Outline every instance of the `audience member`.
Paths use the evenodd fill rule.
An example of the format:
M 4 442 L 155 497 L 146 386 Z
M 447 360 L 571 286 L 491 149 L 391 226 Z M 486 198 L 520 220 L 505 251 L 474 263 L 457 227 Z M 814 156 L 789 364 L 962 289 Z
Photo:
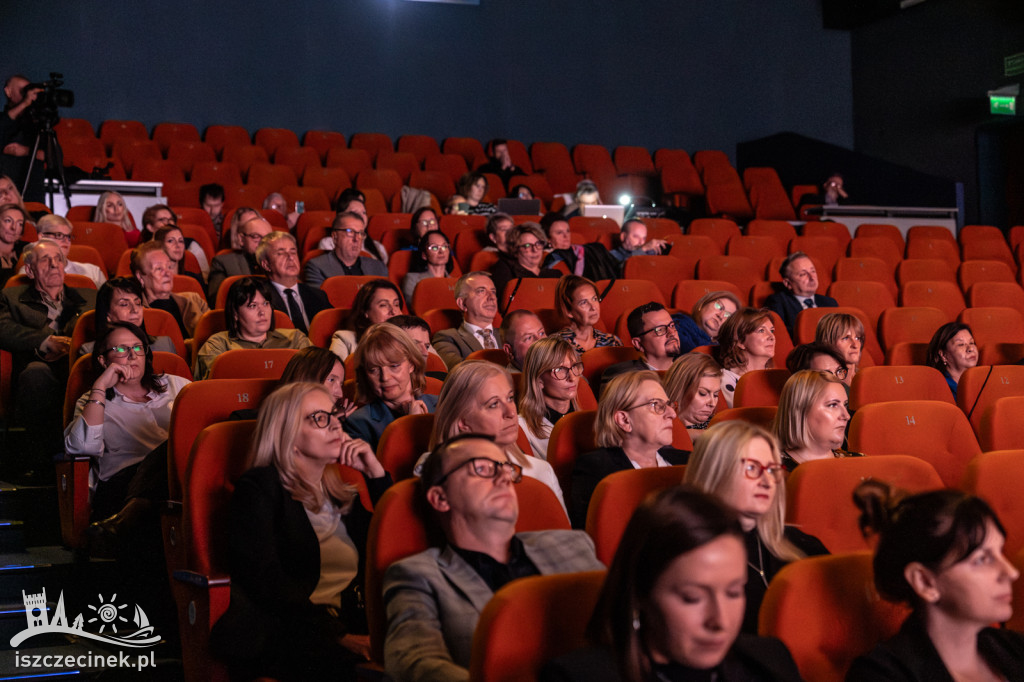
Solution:
M 476 271 L 464 274 L 457 282 L 455 289 L 456 305 L 463 314 L 463 322 L 459 327 L 441 330 L 434 334 L 432 341 L 434 346 L 448 368 L 452 369 L 474 351 L 486 348 L 499 348 L 501 340 L 496 338 L 493 323 L 494 318 L 498 311 L 496 290 L 488 273 Z
M 369 226 L 369 220 L 364 198 L 361 192 L 351 188 L 342 192 L 342 196 L 338 198 L 339 214 L 347 212 L 355 213 L 361 217 L 364 226 Z M 388 254 L 381 243 L 372 239 L 367 231 L 364 235 L 361 248 L 372 257 L 381 261 L 386 265 L 388 261 Z M 336 247 L 336 241 L 333 234 L 329 233 L 318 242 L 318 248 L 328 251 L 333 251 Z
M 272 285 L 263 277 L 247 277 L 236 281 L 229 288 L 224 313 L 227 330 L 212 334 L 197 352 L 195 376 L 196 380 L 208 378 L 216 357 L 226 351 L 235 349 L 280 348 L 300 349 L 311 345 L 307 336 L 297 329 L 276 329 L 273 310 L 270 303 L 272 296 Z
M 305 270 L 305 278 L 307 283 L 313 286 L 319 286 L 329 277 L 341 275 L 367 275 L 388 277 L 387 267 L 382 260 L 366 256 L 361 256 L 366 230 L 362 217 L 352 212 L 345 212 L 337 215 L 330 229 L 336 246 L 330 252 L 314 258 L 307 263 Z
M 570 343 L 557 337 L 539 339 L 527 351 L 522 375 L 521 392 L 518 403 L 519 425 L 526 436 L 534 456 L 546 460 L 550 433 L 555 423 L 565 415 L 578 409 L 577 390 L 584 368 L 578 354 Z
M 158 230 L 169 225 L 176 225 L 176 216 L 169 206 L 161 204 L 156 204 L 147 208 L 142 215 L 142 242 L 154 238 Z M 185 237 L 182 229 L 182 242 L 185 249 L 195 257 L 203 278 L 209 275 L 209 260 L 213 254 L 207 254 L 195 239 Z M 176 260 L 181 264 L 184 258 L 174 259 L 172 255 L 172 260 Z
M 96 298 L 94 324 L 95 329 L 93 337 L 97 339 L 105 336 L 108 326 L 116 322 L 132 324 L 147 334 L 147 343 L 153 351 L 177 353 L 173 340 L 167 336 L 155 337 L 147 333 L 144 320 L 143 291 L 141 284 L 137 279 L 129 277 L 114 277 L 99 288 Z M 90 340 L 82 344 L 78 351 L 80 356 L 94 351 L 95 341 Z
M 680 353 L 688 353 L 698 347 L 717 345 L 719 331 L 726 320 L 744 306 L 734 293 L 726 291 L 714 291 L 704 295 L 694 304 L 690 315 L 680 312 L 672 315 L 680 341 Z
M 330 350 L 343 360 L 354 352 L 363 335 L 370 326 L 387 321 L 391 318 L 402 313 L 402 299 L 397 287 L 388 279 L 376 279 L 363 284 L 357 292 L 350 311 L 342 328 L 333 333 L 330 343 Z
M 499 177 L 506 190 L 512 177 L 518 175 L 526 175 L 525 171 L 513 164 L 506 139 L 492 139 L 487 146 L 488 152 L 488 162 L 476 169 L 477 174 L 490 173 Z
M 228 229 L 221 235 L 221 248 L 227 248 L 236 250 L 243 248 L 243 243 L 239 236 L 238 229 L 241 225 L 254 218 L 262 218 L 262 214 L 254 208 L 245 206 L 237 208 L 232 212 Z
M 263 274 L 256 257 L 257 249 L 264 238 L 272 234 L 273 228 L 257 211 L 247 211 L 243 213 L 236 212 L 235 216 L 239 217 L 238 224 L 231 227 L 236 231 L 237 245 L 228 253 L 223 253 L 214 257 L 211 264 L 208 285 L 210 303 L 215 305 L 218 292 L 224 280 L 230 276 Z
M 28 212 L 21 195 L 11 178 L 5 175 L 0 175 L 0 206 L 11 203 L 15 204 Z
M 616 260 L 622 263 L 629 258 L 636 255 L 664 255 L 670 250 L 670 245 L 667 241 L 660 239 L 648 239 L 648 229 L 645 223 L 638 219 L 631 219 L 623 222 L 619 236 L 620 245 L 609 252 Z
M 252 467 L 235 482 L 227 524 L 227 556 L 231 579 L 231 604 L 212 632 L 214 647 L 229 663 L 233 676 L 243 680 L 264 677 L 293 680 L 301 669 L 302 680 L 355 679 L 355 665 L 368 659 L 369 647 L 363 602 L 364 557 L 371 514 L 360 501 L 356 488 L 342 481 L 337 464 L 354 468 L 364 477 L 372 504 L 390 486 L 390 478 L 366 443 L 346 436 L 340 427 L 341 418 L 335 410 L 333 397 L 319 384 L 299 383 L 282 386 L 263 401 L 253 440 Z
M 16 266 L 22 251 L 28 243 L 20 238 L 24 235 L 24 226 L 28 218 L 27 212 L 15 203 L 0 204 L 0 288 L 16 273 Z
M 502 338 L 504 342 L 502 347 L 509 359 L 507 369 L 513 373 L 521 372 L 525 362 L 525 356 L 530 346 L 538 340 L 546 337 L 546 332 L 540 319 L 533 311 L 523 310 L 514 310 L 503 317 L 500 329 Z
M 958 382 L 967 369 L 977 366 L 979 359 L 978 350 L 972 331 L 968 325 L 957 322 L 950 322 L 940 327 L 933 336 L 928 346 L 926 364 L 940 371 L 943 375 L 953 394 L 956 400 Z
M 286 223 L 287 227 L 290 232 L 294 232 L 296 224 L 300 215 L 297 211 L 288 212 L 288 203 L 284 196 L 278 192 L 271 192 L 264 200 L 262 206 L 264 210 L 272 209 L 282 216 Z
M 562 273 L 554 269 L 542 267 L 546 242 L 545 236 L 538 223 L 527 222 L 513 228 L 507 238 L 507 243 L 511 250 L 512 258 L 499 259 L 490 269 L 492 279 L 500 297 L 504 298 L 507 284 L 514 280 L 524 278 L 560 278 Z
M 584 528 L 591 497 L 599 482 L 612 473 L 625 470 L 687 464 L 689 453 L 672 447 L 673 435 L 673 423 L 677 416 L 675 404 L 669 400 L 656 373 L 649 370 L 641 370 L 617 376 L 608 385 L 599 402 L 595 427 L 597 450 L 582 454 L 576 458 L 572 474 L 570 517 L 574 528 Z
M 759 680 L 767 682 L 797 682 L 802 677 L 784 644 L 777 640 L 740 633 L 744 615 L 743 585 L 747 580 L 747 554 L 744 548 L 742 530 L 734 513 L 712 496 L 684 487 L 672 487 L 644 500 L 629 521 L 611 565 L 586 634 L 595 647 L 563 655 L 543 669 L 539 678 L 545 682 L 639 682 L 659 680 Z
M 409 335 L 394 324 L 375 324 L 369 328 L 355 351 L 354 362 L 356 378 L 356 402 L 361 405 L 343 424 L 346 433 L 366 441 L 376 451 L 381 435 L 389 423 L 404 415 L 433 413 L 437 407 L 438 396 L 426 394 L 425 361 L 421 352 Z
M 791 375 L 799 371 L 808 369 L 828 372 L 845 382 L 848 370 L 844 357 L 834 346 L 820 342 L 812 342 L 807 344 L 803 344 L 794 348 L 787 357 L 786 366 Z
M 510 581 L 524 576 L 600 569 L 591 540 L 584 533 L 558 530 L 515 533 L 519 507 L 514 484 L 521 479 L 522 469 L 490 437 L 466 432 L 436 444 L 425 462 L 419 485 L 421 494 L 447 541 L 443 547 L 430 549 L 392 564 L 386 572 L 383 589 L 388 621 L 384 667 L 393 679 L 467 681 L 472 638 L 480 613 L 492 594 Z
M 358 406 L 344 397 L 345 370 L 344 363 L 328 350 L 314 346 L 308 346 L 297 351 L 286 365 L 280 380 L 281 385 L 304 382 L 321 383 L 328 391 L 335 402 L 334 407 L 335 412 L 342 417 L 348 417 Z
M 785 290 L 772 293 L 765 301 L 765 307 L 779 315 L 791 337 L 795 337 L 795 324 L 798 313 L 804 309 L 818 307 L 838 307 L 837 301 L 831 297 L 816 293 L 819 283 L 814 263 L 807 254 L 797 251 L 787 256 L 782 263 L 779 270 Z
M 488 181 L 480 172 L 470 172 L 462 176 L 457 185 L 457 191 L 464 199 L 466 213 L 470 215 L 488 215 L 496 211 L 495 205 L 484 201 L 488 192 Z
M 211 183 L 200 186 L 199 191 L 199 205 L 209 216 L 213 224 L 216 234 L 221 241 L 221 246 L 225 246 L 223 229 L 225 193 L 222 186 L 216 183 Z M 225 245 L 231 248 L 238 248 L 230 241 Z
M 419 316 L 400 314 L 390 318 L 386 321 L 404 330 L 410 337 L 420 351 L 426 364 L 428 361 L 428 355 L 440 356 L 431 344 L 431 332 L 428 323 Z M 443 380 L 446 372 L 434 377 Z M 428 372 L 428 376 L 433 376 L 436 372 Z
M 272 287 L 271 305 L 274 309 L 287 313 L 297 329 L 308 335 L 309 325 L 317 313 L 332 308 L 327 296 L 322 290 L 298 281 L 301 269 L 297 245 L 294 237 L 287 232 L 275 231 L 260 241 L 256 254 L 256 259 L 262 271 L 266 272 Z
M 531 188 L 525 184 L 519 184 L 509 189 L 508 198 L 530 200 L 536 199 L 536 198 Z
M 602 203 L 596 184 L 591 180 L 585 179 L 578 182 L 577 186 L 571 201 L 562 210 L 562 215 L 566 218 L 574 217 L 580 215 L 582 206 L 587 205 L 596 205 Z
M 822 185 L 822 189 L 820 194 L 806 194 L 800 197 L 799 202 L 801 210 L 806 205 L 812 205 L 835 206 L 847 203 L 849 198 L 847 193 L 844 188 L 844 179 L 842 175 L 838 173 L 831 173 Z
M 403 292 L 407 301 L 411 301 L 417 285 L 424 279 L 450 276 L 455 263 L 452 251 L 448 237 L 442 232 L 437 230 L 427 232 L 419 239 L 416 250 L 410 261 L 411 268 L 403 280 Z
M 557 312 L 568 322 L 567 326 L 557 332 L 556 335 L 573 343 L 580 354 L 595 347 L 616 346 L 622 345 L 621 341 L 613 334 L 603 332 L 594 326 L 600 322 L 600 301 L 596 285 L 590 280 L 574 275 L 566 275 L 561 278 L 556 289 L 555 302 Z
M 107 191 L 100 195 L 93 217 L 93 222 L 103 222 L 112 223 L 122 228 L 128 247 L 133 248 L 139 244 L 141 237 L 141 231 L 137 228 L 121 194 L 114 191 Z
M 1024 634 L 993 625 L 1011 619 L 1014 603 L 1012 586 L 1020 572 L 1003 553 L 1006 532 L 993 510 L 981 499 L 953 490 L 930 491 L 898 500 L 891 488 L 869 480 L 855 490 L 855 501 L 862 511 L 862 525 L 880 534 L 873 563 L 875 586 L 883 598 L 909 604 L 913 610 L 895 636 L 854 661 L 846 677 L 849 682 L 876 680 L 923 682 L 934 680 L 1024 680 Z
M 193 292 L 173 292 L 173 264 L 158 242 L 145 242 L 132 251 L 130 266 L 132 273 L 142 284 L 144 294 L 143 302 L 146 307 L 158 308 L 172 314 L 179 326 L 184 338 L 191 338 L 200 317 L 210 309 L 202 296 Z
M 472 432 L 488 435 L 502 449 L 509 461 L 519 466 L 524 474 L 545 484 L 553 491 L 560 504 L 565 505 L 561 488 L 552 468 L 546 461 L 525 453 L 518 444 L 519 426 L 516 408 L 514 383 L 511 374 L 499 365 L 482 360 L 468 360 L 451 371 L 441 390 L 430 441 L 431 450 L 445 440 L 463 432 Z
M 601 392 L 611 379 L 620 374 L 631 371 L 648 369 L 658 371 L 667 371 L 672 365 L 674 360 L 680 355 L 678 335 L 672 317 L 662 304 L 657 302 L 649 302 L 634 309 L 627 315 L 627 328 L 631 338 L 632 346 L 642 354 L 640 359 L 614 364 L 605 369 L 601 376 Z
M 428 206 L 424 206 L 416 210 L 412 215 L 410 221 L 410 230 L 412 237 L 412 244 L 414 245 L 420 241 L 425 235 L 432 231 L 436 231 L 440 230 L 439 217 L 432 207 Z
M 850 418 L 846 388 L 841 379 L 827 371 L 803 370 L 792 375 L 787 381 L 780 396 L 778 408 L 772 425 L 772 429 L 781 449 L 781 463 L 787 471 L 792 471 L 801 463 L 813 460 L 857 456 L 862 454 L 845 451 L 843 447 Z
M 621 266 L 617 260 L 611 256 L 603 244 L 597 241 L 585 244 L 573 244 L 569 222 L 559 212 L 546 214 L 540 223 L 544 226 L 551 250 L 548 254 L 544 263 L 545 267 L 551 267 L 560 262 L 564 262 L 569 273 L 585 277 L 594 281 L 618 278 L 621 274 Z
M 865 333 L 863 323 L 855 315 L 844 313 L 830 313 L 823 316 L 818 322 L 815 333 L 815 341 L 833 346 L 842 356 L 847 368 L 847 373 L 843 380 L 849 387 L 860 365 L 864 347 Z
M 748 569 L 745 587 L 746 605 L 741 632 L 756 635 L 760 608 L 769 583 L 787 563 L 809 556 L 827 554 L 827 550 L 817 538 L 785 524 L 785 487 L 782 483 L 783 473 L 778 446 L 771 434 L 755 424 L 739 420 L 731 420 L 711 427 L 697 443 L 686 469 L 684 482 L 717 497 L 738 513 L 743 530 Z
M 47 214 L 40 218 L 36 225 L 36 229 L 38 237 L 52 240 L 58 244 L 67 259 L 65 274 L 85 275 L 99 287 L 107 280 L 106 275 L 100 267 L 92 263 L 69 260 L 70 247 L 73 240 L 73 225 L 65 218 L 57 215 Z M 3 207 L 0 207 L 0 222 L 3 222 L 4 212 Z
M 723 369 L 722 395 L 728 407 L 732 408 L 736 385 L 740 377 L 749 371 L 771 368 L 775 351 L 775 329 L 769 310 L 763 309 L 743 308 L 728 318 L 721 328 L 718 339 L 720 344 L 714 350 L 714 356 Z
M 153 240 L 161 246 L 172 262 L 172 272 L 178 275 L 185 276 L 196 281 L 204 292 L 206 291 L 206 284 L 201 273 L 185 268 L 186 240 L 180 228 L 172 223 L 157 229 L 153 236 Z
M 700 353 L 692 353 L 678 357 L 663 378 L 666 394 L 676 403 L 677 416 L 689 431 L 691 439 L 694 443 L 703 435 L 716 411 L 720 396 L 722 379 L 722 369 L 711 356 Z
M 508 214 L 497 212 L 489 214 L 485 227 L 485 232 L 491 245 L 485 247 L 483 251 L 497 252 L 500 257 L 514 258 L 512 245 L 508 238 L 515 225 L 514 220 Z
M 465 197 L 459 194 L 452 194 L 445 203 L 444 210 L 444 214 L 457 215 L 468 215 L 468 204 Z

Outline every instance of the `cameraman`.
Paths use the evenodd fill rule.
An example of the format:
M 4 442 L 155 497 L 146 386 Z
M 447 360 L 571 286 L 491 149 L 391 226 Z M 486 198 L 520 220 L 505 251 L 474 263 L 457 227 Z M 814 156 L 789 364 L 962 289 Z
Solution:
M 23 185 L 28 163 L 28 157 L 37 132 L 36 127 L 30 116 L 25 115 L 26 111 L 35 100 L 42 88 L 28 88 L 30 81 L 20 74 L 9 77 L 5 83 L 4 91 L 7 101 L 0 119 L 0 173 L 11 177 L 19 187 Z M 42 151 L 36 157 L 41 158 Z

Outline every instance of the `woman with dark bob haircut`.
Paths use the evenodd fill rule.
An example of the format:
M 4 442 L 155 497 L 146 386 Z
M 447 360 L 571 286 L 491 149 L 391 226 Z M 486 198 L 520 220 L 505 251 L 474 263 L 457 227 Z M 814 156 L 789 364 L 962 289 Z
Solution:
M 613 559 L 588 630 L 588 637 L 598 648 L 585 649 L 553 661 L 541 674 L 541 680 L 593 682 L 619 679 L 631 682 L 691 680 L 800 680 L 799 672 L 787 649 L 779 640 L 739 634 L 745 607 L 744 589 L 748 569 L 738 518 L 710 495 L 679 485 L 647 498 L 632 516 Z
M 195 375 L 196 380 L 208 378 L 215 357 L 228 350 L 237 349 L 278 348 L 305 348 L 311 344 L 307 336 L 296 329 L 275 329 L 274 312 L 270 302 L 272 297 L 272 285 L 265 277 L 248 277 L 235 281 L 230 287 L 225 307 L 225 319 L 227 330 L 212 334 L 198 352 Z
M 855 490 L 854 500 L 862 511 L 861 528 L 880 533 L 873 564 L 875 583 L 880 594 L 887 599 L 909 603 L 913 610 L 896 636 L 853 662 L 846 678 L 849 682 L 884 680 L 904 681 L 969 680 L 1024 680 L 1024 634 L 990 626 L 1007 621 L 1012 615 L 1012 584 L 1020 574 L 1003 554 L 1005 531 L 992 509 L 981 499 L 955 490 L 940 490 L 913 495 L 899 500 L 891 487 L 876 481 L 865 481 Z
M 955 399 L 960 378 L 967 369 L 977 366 L 979 359 L 978 349 L 971 329 L 968 325 L 958 322 L 950 322 L 940 327 L 933 336 L 928 346 L 926 364 L 940 371 L 946 380 Z
M 105 336 L 108 325 L 115 322 L 126 322 L 134 324 L 146 333 L 144 318 L 143 290 L 139 280 L 133 277 L 116 277 L 104 282 L 97 293 L 94 319 L 95 337 Z M 148 343 L 153 351 L 177 352 L 172 339 L 167 336 L 154 337 L 147 334 Z M 82 344 L 79 350 L 80 354 L 92 353 L 95 341 L 89 341 Z
M 402 313 L 403 299 L 398 287 L 388 279 L 381 278 L 366 282 L 358 290 L 352 304 L 351 310 L 341 327 L 332 335 L 329 346 L 330 350 L 343 360 L 354 352 L 363 335 L 371 325 L 382 323 L 393 317 Z

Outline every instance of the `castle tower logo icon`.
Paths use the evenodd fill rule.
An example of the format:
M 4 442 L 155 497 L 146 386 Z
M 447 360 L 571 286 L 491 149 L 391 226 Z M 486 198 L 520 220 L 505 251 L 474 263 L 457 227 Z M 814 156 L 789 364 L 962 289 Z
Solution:
M 89 604 L 86 614 L 79 614 L 69 627 L 65 612 L 64 599 L 62 590 L 51 619 L 47 612 L 45 587 L 40 594 L 23 594 L 27 627 L 10 639 L 10 647 L 16 648 L 27 639 L 40 634 L 69 634 L 121 646 L 140 648 L 154 646 L 162 640 L 154 631 L 142 609 L 136 605 L 129 621 L 127 604 L 117 604 L 116 592 L 106 601 L 100 593 L 96 605 Z M 87 623 L 92 630 L 98 627 L 98 632 L 84 629 Z

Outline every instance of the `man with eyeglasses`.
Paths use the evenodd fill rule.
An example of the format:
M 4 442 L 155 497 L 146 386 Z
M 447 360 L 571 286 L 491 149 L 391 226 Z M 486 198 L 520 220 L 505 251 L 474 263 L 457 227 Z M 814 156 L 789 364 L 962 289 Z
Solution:
M 483 349 L 499 349 L 502 343 L 493 326 L 494 318 L 498 312 L 497 293 L 493 282 L 487 272 L 475 271 L 465 274 L 457 280 L 455 287 L 456 306 L 463 312 L 463 322 L 459 327 L 441 330 L 434 334 L 432 341 L 435 349 L 450 370 L 465 359 L 472 352 Z
M 69 260 L 68 256 L 73 239 L 73 226 L 65 217 L 48 214 L 39 219 L 36 225 L 38 237 L 52 240 L 58 244 L 67 261 L 66 262 L 65 274 L 74 274 L 86 276 L 96 284 L 98 289 L 107 279 L 102 269 L 95 264 Z M 26 272 L 23 267 L 21 272 Z
M 257 250 L 256 256 L 261 268 L 265 271 L 272 285 L 271 307 L 288 314 L 296 328 L 308 335 L 308 326 L 314 316 L 321 311 L 332 307 L 326 295 L 321 289 L 299 282 L 300 262 L 297 245 L 293 236 L 286 232 L 276 231 L 263 240 Z
M 418 491 L 443 531 L 447 543 L 401 560 L 388 567 L 383 586 L 388 623 L 384 660 L 389 676 L 403 680 L 469 680 L 468 669 L 473 633 L 481 612 L 494 593 L 507 583 L 521 577 L 603 569 L 595 555 L 592 540 L 583 532 L 556 530 L 516 533 L 519 504 L 515 486 L 523 473 L 487 435 L 461 434 L 438 446 L 423 464 Z
M 834 298 L 816 293 L 819 283 L 815 266 L 810 257 L 803 252 L 796 252 L 789 255 L 782 263 L 779 270 L 785 289 L 772 294 L 765 300 L 764 307 L 777 313 L 781 318 L 791 337 L 795 337 L 795 326 L 797 317 L 801 310 L 818 307 L 837 307 L 838 303 Z
M 96 289 L 71 288 L 65 284 L 66 256 L 58 243 L 49 239 L 42 239 L 24 248 L 25 269 L 31 284 L 4 288 L 0 293 L 0 349 L 11 352 L 13 357 L 12 372 L 17 421 L 26 427 L 27 442 L 35 447 L 35 461 L 23 462 L 39 476 L 54 475 L 50 458 L 63 452 L 61 418 L 61 409 L 69 371 L 68 354 L 74 327 L 82 313 L 95 307 Z
M 348 211 L 337 214 L 330 231 L 335 245 L 333 251 L 312 259 L 307 264 L 305 270 L 305 281 L 312 286 L 320 286 L 323 281 L 333 276 L 344 275 L 368 275 L 388 278 L 387 266 L 380 260 L 361 255 L 366 233 L 366 226 L 361 216 L 355 212 Z
M 200 318 L 210 309 L 201 295 L 191 291 L 173 292 L 174 265 L 160 243 L 153 241 L 143 243 L 132 251 L 130 265 L 132 275 L 138 279 L 143 289 L 143 304 L 147 307 L 160 309 L 171 314 L 178 324 L 184 338 L 191 338 Z
M 650 302 L 634 309 L 627 317 L 627 329 L 631 338 L 632 346 L 641 353 L 641 358 L 612 365 L 605 369 L 600 378 L 600 393 L 609 381 L 616 376 L 629 371 L 644 370 L 666 371 L 680 354 L 681 348 L 677 329 L 670 314 L 660 302 Z
M 210 266 L 208 281 L 208 300 L 211 306 L 216 306 L 217 292 L 225 279 L 230 276 L 243 275 L 259 275 L 264 273 L 257 260 L 255 255 L 262 240 L 274 231 L 270 223 L 256 215 L 237 227 L 237 233 L 242 247 L 214 257 Z

